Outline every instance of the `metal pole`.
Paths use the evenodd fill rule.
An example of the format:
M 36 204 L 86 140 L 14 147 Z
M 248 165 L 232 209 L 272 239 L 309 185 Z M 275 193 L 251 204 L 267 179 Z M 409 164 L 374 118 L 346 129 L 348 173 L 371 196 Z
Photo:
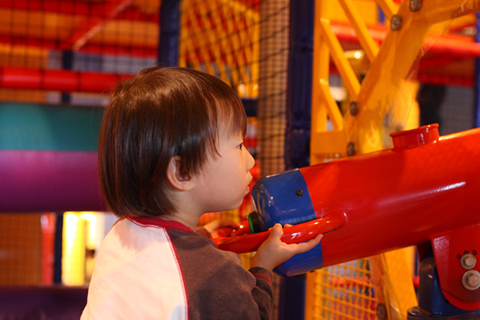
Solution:
M 285 161 L 286 169 L 308 166 L 310 162 L 309 154 L 311 119 L 312 74 L 313 66 L 313 44 L 315 0 L 306 1 L 290 1 L 290 19 L 289 50 L 287 80 L 287 98 L 286 109 L 287 123 L 285 135 Z M 305 319 L 305 304 L 306 274 L 281 279 L 279 296 L 278 319 L 301 320 Z
M 287 126 L 286 131 L 285 154 L 286 169 L 291 169 L 310 165 L 309 156 L 311 117 L 312 76 L 313 64 L 313 41 L 315 1 L 309 0 L 307 1 L 290 1 L 290 31 L 289 40 L 290 46 L 288 64 L 287 97 Z
M 179 45 L 180 23 L 180 0 L 162 0 L 160 8 L 160 22 L 159 26 L 160 30 L 159 35 L 158 58 L 157 61 L 160 66 L 169 67 L 177 66 L 179 57 Z

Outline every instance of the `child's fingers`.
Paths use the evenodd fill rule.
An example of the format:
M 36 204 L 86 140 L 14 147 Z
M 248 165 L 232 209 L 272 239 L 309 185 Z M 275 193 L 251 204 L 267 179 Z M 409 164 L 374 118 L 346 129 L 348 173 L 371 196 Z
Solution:
M 277 223 L 271 229 L 270 228 L 271 236 L 276 237 L 281 237 L 283 234 L 283 229 L 281 225 L 282 224 Z
M 281 241 L 280 240 L 283 234 L 283 230 L 281 225 L 278 223 L 273 226 L 274 227 L 269 228 L 270 233 L 266 241 L 271 242 Z
M 319 244 L 322 238 L 323 238 L 323 234 L 318 234 L 315 238 L 310 240 L 307 242 L 299 243 L 295 249 L 297 254 L 300 253 L 306 252 L 312 249 Z

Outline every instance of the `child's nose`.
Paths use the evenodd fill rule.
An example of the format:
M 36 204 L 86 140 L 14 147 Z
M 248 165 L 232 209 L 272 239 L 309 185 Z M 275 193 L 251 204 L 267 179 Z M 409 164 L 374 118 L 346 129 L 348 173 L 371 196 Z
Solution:
M 253 157 L 247 149 L 245 149 L 246 151 L 246 162 L 247 170 L 249 170 L 253 167 L 255 163 L 255 159 Z

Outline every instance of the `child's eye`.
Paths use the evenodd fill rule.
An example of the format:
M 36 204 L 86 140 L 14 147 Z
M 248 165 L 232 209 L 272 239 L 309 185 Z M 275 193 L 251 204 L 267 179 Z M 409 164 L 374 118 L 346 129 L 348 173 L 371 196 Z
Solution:
M 241 151 L 243 149 L 244 145 L 243 141 L 242 143 L 237 146 L 237 149 L 238 147 Z

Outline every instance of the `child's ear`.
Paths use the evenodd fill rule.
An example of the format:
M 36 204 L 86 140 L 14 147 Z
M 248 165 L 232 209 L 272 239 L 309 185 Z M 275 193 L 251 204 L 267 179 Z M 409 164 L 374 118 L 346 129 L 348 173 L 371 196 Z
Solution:
M 194 185 L 194 178 L 189 176 L 183 176 L 180 172 L 179 168 L 180 168 L 180 156 L 173 156 L 170 160 L 167 171 L 167 177 L 172 186 L 180 190 L 187 191 L 192 189 Z

